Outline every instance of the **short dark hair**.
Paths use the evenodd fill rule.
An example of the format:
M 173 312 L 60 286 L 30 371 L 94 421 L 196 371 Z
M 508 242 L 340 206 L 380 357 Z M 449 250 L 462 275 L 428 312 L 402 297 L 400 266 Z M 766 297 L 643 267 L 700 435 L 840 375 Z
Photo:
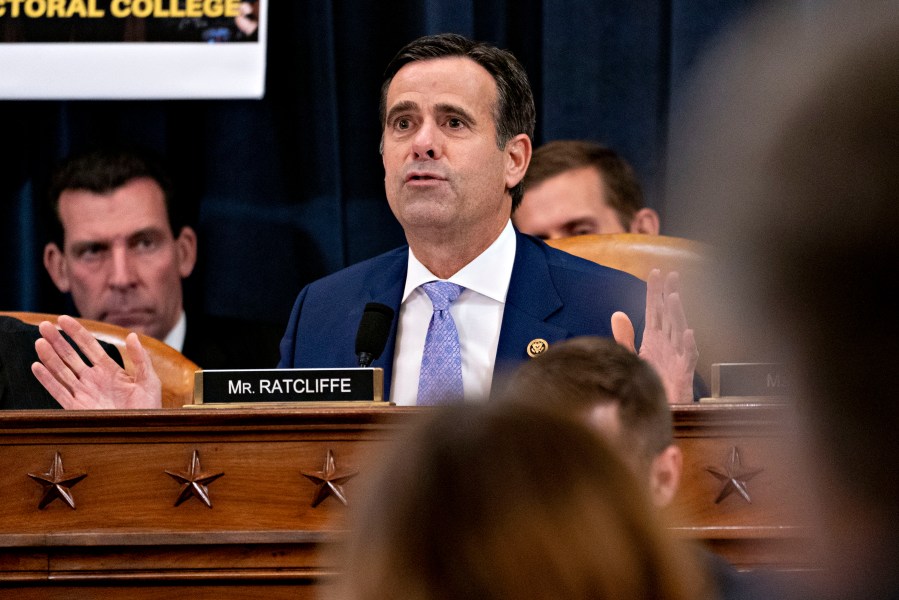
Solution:
M 637 211 L 644 207 L 643 193 L 635 171 L 625 159 L 609 147 L 594 142 L 578 140 L 556 140 L 543 145 L 534 151 L 531 161 L 522 183 L 525 190 L 535 187 L 548 179 L 568 171 L 585 167 L 591 167 L 597 170 L 607 194 L 607 203 L 616 212 L 623 229 L 628 230 Z
M 583 336 L 566 340 L 552 345 L 547 352 L 520 366 L 503 392 L 503 398 L 509 401 L 536 405 L 551 410 L 566 413 L 579 419 L 597 405 L 618 404 L 625 450 L 639 459 L 642 466 L 648 469 L 651 460 L 673 443 L 673 431 L 672 418 L 662 382 L 651 366 L 632 352 L 610 339 L 591 336 Z
M 59 200 L 62 193 L 67 190 L 84 190 L 97 194 L 105 194 L 110 193 L 135 179 L 146 177 L 155 181 L 162 189 L 169 223 L 173 236 L 177 236 L 185 224 L 184 220 L 174 201 L 174 185 L 161 159 L 147 150 L 137 149 L 105 148 L 107 149 L 94 149 L 73 155 L 64 161 L 52 174 L 48 192 L 49 207 L 53 216 L 49 232 L 51 241 L 63 248 L 65 234 L 59 213 Z
M 536 116 L 533 94 L 525 70 L 512 53 L 486 43 L 473 41 L 459 34 L 440 34 L 418 38 L 402 48 L 387 66 L 382 84 L 379 108 L 382 133 L 386 124 L 386 105 L 387 91 L 396 73 L 407 63 L 455 56 L 469 58 L 488 71 L 495 81 L 497 88 L 497 99 L 494 115 L 498 147 L 502 150 L 510 139 L 524 132 L 533 140 Z M 523 192 L 523 187 L 520 183 L 510 189 L 513 210 L 519 205 Z

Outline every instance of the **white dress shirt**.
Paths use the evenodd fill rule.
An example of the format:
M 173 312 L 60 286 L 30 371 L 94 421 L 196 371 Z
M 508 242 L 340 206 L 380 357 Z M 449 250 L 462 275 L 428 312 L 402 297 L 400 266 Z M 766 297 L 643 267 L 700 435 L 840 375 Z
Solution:
M 485 400 L 490 391 L 504 308 L 516 252 L 516 237 L 510 220 L 499 236 L 485 251 L 447 280 L 462 286 L 464 290 L 450 308 L 459 335 L 462 357 L 462 373 L 465 400 Z M 394 358 L 390 400 L 398 405 L 416 405 L 420 371 L 426 335 L 433 312 L 433 306 L 427 294 L 418 286 L 439 279 L 417 260 L 410 248 L 405 287 L 400 308 Z
M 186 313 L 182 310 L 181 314 L 174 328 L 168 333 L 163 342 L 182 353 L 183 347 L 186 335 Z

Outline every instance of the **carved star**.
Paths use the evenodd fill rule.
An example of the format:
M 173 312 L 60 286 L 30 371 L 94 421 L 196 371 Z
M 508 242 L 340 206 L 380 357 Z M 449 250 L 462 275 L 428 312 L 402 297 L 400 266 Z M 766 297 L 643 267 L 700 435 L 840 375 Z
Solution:
M 358 474 L 357 471 L 337 474 L 336 462 L 332 450 L 328 449 L 327 455 L 322 471 L 312 472 L 302 472 L 302 475 L 317 485 L 316 491 L 311 506 L 316 507 L 324 500 L 331 495 L 335 496 L 342 504 L 347 505 L 348 503 L 343 487 L 345 483 Z
M 740 453 L 738 447 L 732 447 L 730 456 L 722 471 L 713 467 L 706 467 L 706 470 L 724 484 L 718 496 L 715 500 L 715 504 L 719 503 L 735 491 L 749 503 L 753 503 L 748 491 L 747 484 L 750 480 L 763 471 L 765 469 L 748 469 L 743 467 Z
M 201 500 L 208 508 L 212 509 L 212 505 L 209 494 L 207 485 L 225 474 L 221 472 L 213 474 L 203 471 L 201 465 L 198 451 L 194 449 L 188 472 L 174 472 L 167 470 L 164 472 L 177 481 L 182 484 L 180 493 L 175 503 L 176 507 L 191 497 L 194 496 Z
M 75 506 L 73 495 L 69 489 L 85 478 L 88 474 L 82 473 L 75 475 L 65 475 L 61 454 L 57 451 L 47 473 L 27 473 L 33 480 L 43 487 L 43 494 L 38 506 L 39 509 L 43 509 L 55 499 L 59 498 L 74 510 Z

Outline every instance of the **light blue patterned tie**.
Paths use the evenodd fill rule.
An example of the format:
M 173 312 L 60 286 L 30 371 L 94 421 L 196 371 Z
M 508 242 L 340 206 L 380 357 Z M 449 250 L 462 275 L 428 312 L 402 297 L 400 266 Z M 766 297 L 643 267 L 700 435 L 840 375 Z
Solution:
M 421 286 L 431 299 L 434 311 L 428 328 L 421 365 L 417 404 L 421 406 L 460 402 L 463 397 L 463 386 L 461 364 L 461 349 L 457 330 L 449 309 L 450 305 L 457 299 L 463 288 L 456 284 L 443 281 L 432 281 Z

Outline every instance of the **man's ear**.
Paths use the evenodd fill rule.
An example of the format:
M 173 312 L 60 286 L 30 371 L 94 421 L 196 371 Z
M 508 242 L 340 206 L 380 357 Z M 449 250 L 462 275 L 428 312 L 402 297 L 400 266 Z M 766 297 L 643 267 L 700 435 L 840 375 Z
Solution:
M 683 458 L 681 449 L 673 444 L 667 447 L 653 459 L 650 469 L 650 496 L 654 505 L 659 508 L 669 505 L 673 499 L 678 489 L 683 467 Z
M 56 286 L 61 292 L 66 293 L 70 292 L 71 287 L 67 269 L 67 265 L 63 251 L 52 241 L 45 246 L 43 257 L 44 265 L 50 277 Z
M 637 233 L 654 235 L 658 235 L 660 230 L 660 221 L 658 213 L 654 210 L 650 208 L 643 208 L 636 212 L 631 222 L 629 229 L 629 233 Z
M 532 144 L 530 138 L 525 134 L 519 134 L 511 139 L 506 145 L 506 152 L 507 158 L 505 176 L 506 188 L 510 189 L 514 187 L 523 179 L 531 158 L 532 152 Z
M 182 279 L 188 277 L 192 272 L 195 266 L 197 258 L 197 237 L 195 232 L 190 226 L 184 226 L 175 241 L 179 273 Z

